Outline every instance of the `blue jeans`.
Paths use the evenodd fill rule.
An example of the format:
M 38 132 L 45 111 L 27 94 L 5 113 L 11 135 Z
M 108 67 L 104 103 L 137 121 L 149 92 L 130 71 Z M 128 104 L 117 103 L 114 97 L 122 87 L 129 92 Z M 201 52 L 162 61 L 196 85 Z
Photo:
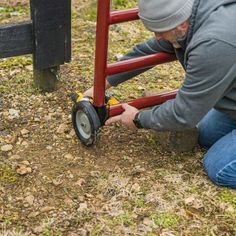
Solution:
M 215 184 L 236 189 L 236 120 L 232 119 L 225 114 L 215 110 L 216 109 L 212 109 L 202 120 L 198 125 L 199 137 L 199 144 L 208 150 L 204 157 L 203 161 L 204 167 L 209 177 Z

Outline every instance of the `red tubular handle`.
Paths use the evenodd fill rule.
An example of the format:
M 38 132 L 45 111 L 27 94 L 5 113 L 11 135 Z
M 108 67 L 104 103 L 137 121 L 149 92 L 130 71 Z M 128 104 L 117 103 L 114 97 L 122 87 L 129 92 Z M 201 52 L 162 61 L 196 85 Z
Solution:
M 138 109 L 140 109 L 157 105 L 159 105 L 167 101 L 168 100 L 173 99 L 175 98 L 178 91 L 179 90 L 172 90 L 174 91 L 164 92 L 159 94 L 155 96 L 140 98 L 130 101 L 124 103 L 126 103 Z M 109 117 L 113 117 L 119 115 L 124 111 L 122 107 L 122 103 L 120 104 L 109 107 Z

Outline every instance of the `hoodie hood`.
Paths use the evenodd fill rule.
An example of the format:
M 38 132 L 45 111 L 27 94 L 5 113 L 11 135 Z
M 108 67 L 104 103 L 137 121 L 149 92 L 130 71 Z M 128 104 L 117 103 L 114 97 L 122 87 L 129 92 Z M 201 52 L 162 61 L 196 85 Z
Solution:
M 189 43 L 193 36 L 198 30 L 204 24 L 214 11 L 215 11 L 222 6 L 225 6 L 234 3 L 236 3 L 236 0 L 195 0 L 194 2 L 193 9 L 190 21 L 190 28 L 187 37 L 187 43 L 186 41 L 187 45 Z

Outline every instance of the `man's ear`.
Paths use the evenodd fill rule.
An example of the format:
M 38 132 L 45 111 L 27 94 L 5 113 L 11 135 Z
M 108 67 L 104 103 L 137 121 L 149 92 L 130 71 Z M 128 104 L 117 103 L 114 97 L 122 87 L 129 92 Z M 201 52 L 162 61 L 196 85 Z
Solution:
M 189 26 L 189 20 L 187 20 L 181 24 L 178 26 L 177 25 L 177 30 L 179 30 L 183 32 L 186 32 L 188 30 Z

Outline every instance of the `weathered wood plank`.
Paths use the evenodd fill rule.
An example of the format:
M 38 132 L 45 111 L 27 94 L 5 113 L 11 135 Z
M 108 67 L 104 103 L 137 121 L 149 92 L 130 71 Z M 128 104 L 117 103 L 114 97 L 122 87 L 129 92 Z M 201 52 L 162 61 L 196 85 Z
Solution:
M 71 13 L 71 0 L 31 0 L 31 14 L 33 22 L 33 27 L 35 38 L 34 65 L 35 69 L 39 70 L 57 66 L 69 61 L 70 60 L 71 42 L 71 27 L 70 23 L 71 19 L 70 15 Z
M 65 19 L 66 17 L 65 26 L 65 62 L 70 62 L 71 60 L 71 50 L 72 52 L 71 44 L 72 46 L 71 37 L 71 6 L 71 0 L 67 0 L 66 4 L 65 15 L 66 13 Z
M 16 56 L 28 54 L 32 54 L 33 52 L 33 37 L 32 26 L 32 22 L 24 22 L 26 23 L 13 24 L 0 26 L 0 58 L 3 58 Z

